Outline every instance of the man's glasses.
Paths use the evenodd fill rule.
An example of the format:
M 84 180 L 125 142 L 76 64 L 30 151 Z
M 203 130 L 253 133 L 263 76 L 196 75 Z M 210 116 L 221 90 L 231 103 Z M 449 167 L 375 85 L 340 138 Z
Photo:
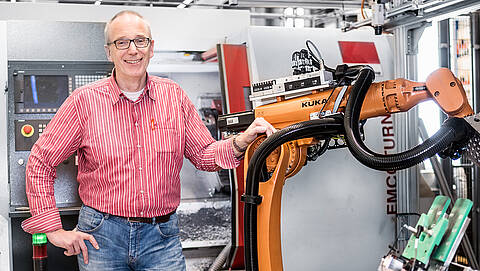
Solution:
M 106 44 L 109 45 L 114 44 L 117 49 L 121 50 L 125 50 L 129 48 L 132 41 L 134 43 L 137 48 L 144 48 L 148 46 L 150 42 L 150 38 L 144 37 L 137 37 L 139 38 L 131 39 L 119 39 L 112 42 Z

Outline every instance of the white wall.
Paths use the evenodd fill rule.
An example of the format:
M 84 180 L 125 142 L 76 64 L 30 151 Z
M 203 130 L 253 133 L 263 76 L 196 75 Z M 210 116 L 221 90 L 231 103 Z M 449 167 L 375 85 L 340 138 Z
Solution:
M 39 3 L 0 3 L 0 20 L 32 20 L 55 21 L 86 22 L 106 22 L 115 14 L 122 10 L 128 9 L 136 11 L 143 15 L 151 24 L 153 38 L 156 40 L 156 50 L 163 51 L 180 51 L 184 50 L 203 51 L 210 49 L 228 35 L 239 31 L 250 24 L 250 16 L 248 11 L 211 9 L 184 9 L 155 7 L 119 6 L 102 6 L 73 4 Z M 42 33 L 32 33 L 31 39 Z
M 7 67 L 6 63 L 7 55 L 7 43 L 6 38 L 7 26 L 6 22 L 0 21 L 0 191 L 2 191 L 0 194 L 0 240 L 4 240 L 0 246 L 0 270 L 10 270 L 10 247 L 8 244 L 10 243 L 9 226 L 9 198 L 8 175 L 8 168 L 7 163 L 8 159 L 7 152 L 7 108 L 6 104 L 7 98 L 7 94 L 4 90 L 7 85 Z

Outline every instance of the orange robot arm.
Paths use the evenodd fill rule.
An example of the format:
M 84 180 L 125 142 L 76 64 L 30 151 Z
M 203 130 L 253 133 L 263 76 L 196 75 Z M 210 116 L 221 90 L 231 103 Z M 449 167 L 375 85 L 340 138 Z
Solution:
M 359 119 L 366 119 L 401 112 L 405 112 L 421 102 L 426 100 L 433 99 L 445 113 L 451 117 L 464 117 L 473 114 L 473 111 L 469 104 L 464 90 L 462 85 L 449 69 L 441 68 L 432 73 L 427 79 L 426 83 L 410 81 L 402 78 L 374 83 L 370 86 L 365 99 Z M 304 121 L 310 120 L 314 114 L 320 111 L 327 112 L 333 112 L 336 100 L 340 101 L 337 112 L 343 112 L 351 87 L 348 87 L 343 97 L 339 97 L 342 91 L 342 86 L 337 88 L 321 91 L 315 91 L 311 94 L 271 104 L 260 106 L 255 109 L 255 117 L 263 117 L 277 128 L 283 128 L 292 124 Z
M 406 111 L 423 101 L 431 99 L 435 100 L 442 110 L 451 117 L 465 117 L 474 113 L 468 102 L 462 85 L 450 70 L 442 68 L 435 71 L 427 78 L 426 83 L 416 82 L 403 79 L 388 80 L 372 84 L 368 90 L 360 114 L 360 119 L 366 119 Z M 306 152 L 307 147 L 317 143 L 313 138 L 306 138 L 293 141 L 283 144 L 267 157 L 267 169 L 271 174 L 270 180 L 260 183 L 258 193 L 262 198 L 262 203 L 258 205 L 257 215 L 258 219 L 257 230 L 259 232 L 257 248 L 258 252 L 258 266 L 260 271 L 283 270 L 282 262 L 280 236 L 280 221 L 282 188 L 286 179 L 296 174 L 305 163 Z M 344 112 L 351 87 L 339 87 L 322 91 L 314 91 L 308 95 L 286 100 L 279 98 L 279 102 L 258 107 L 255 110 L 255 117 L 263 117 L 278 129 L 284 128 L 290 125 L 320 117 L 325 113 Z M 256 149 L 265 138 L 260 137 L 248 147 L 245 157 L 245 176 L 247 176 L 248 164 Z

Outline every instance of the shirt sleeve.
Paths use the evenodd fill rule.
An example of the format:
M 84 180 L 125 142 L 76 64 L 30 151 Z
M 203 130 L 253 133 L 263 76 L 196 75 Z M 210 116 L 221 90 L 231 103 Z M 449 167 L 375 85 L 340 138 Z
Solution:
M 57 113 L 51 120 L 42 134 L 32 148 L 26 167 L 26 192 L 32 217 L 27 219 L 22 222 L 22 227 L 26 232 L 31 233 L 50 232 L 62 228 L 59 211 L 56 207 L 54 192 L 54 181 L 56 177 L 56 166 L 75 152 L 81 143 L 81 135 L 82 127 L 75 106 L 75 96 L 70 96 L 59 109 Z
M 201 119 L 191 100 L 184 94 L 183 90 L 180 90 L 183 96 L 182 103 L 182 108 L 185 120 L 185 130 L 186 134 L 185 143 L 185 157 L 190 160 L 197 169 L 207 171 L 217 171 L 222 168 L 227 169 L 235 168 L 240 165 L 240 161 L 235 156 L 231 140 L 229 139 L 219 141 L 215 141 Z

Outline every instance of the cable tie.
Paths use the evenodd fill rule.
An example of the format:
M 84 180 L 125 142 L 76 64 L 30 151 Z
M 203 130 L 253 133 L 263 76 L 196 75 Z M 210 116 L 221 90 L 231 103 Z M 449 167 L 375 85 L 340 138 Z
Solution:
M 262 201 L 262 197 L 257 195 L 257 196 L 243 194 L 241 197 L 241 201 L 246 203 L 247 204 L 259 205 Z

